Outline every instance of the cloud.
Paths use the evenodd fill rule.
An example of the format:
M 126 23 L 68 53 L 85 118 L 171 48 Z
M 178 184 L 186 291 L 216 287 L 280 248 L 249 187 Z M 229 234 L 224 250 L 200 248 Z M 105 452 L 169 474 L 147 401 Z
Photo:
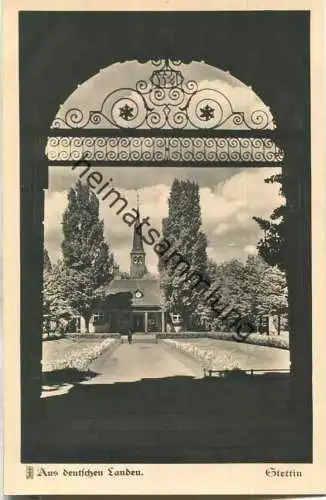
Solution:
M 276 206 L 280 205 L 282 199 L 278 193 L 279 188 L 277 184 L 265 184 L 264 179 L 280 170 L 269 168 L 233 170 L 229 169 L 228 177 L 218 177 L 218 172 L 225 169 L 204 169 L 211 171 L 201 178 L 201 169 L 173 169 L 178 177 L 195 179 L 198 171 L 203 227 L 208 239 L 208 255 L 217 262 L 236 258 L 245 260 L 251 248 L 255 248 L 258 240 L 262 235 L 261 230 L 252 218 L 254 216 L 268 217 Z M 146 184 L 138 189 L 142 217 L 148 217 L 151 226 L 161 232 L 163 218 L 168 215 L 168 199 L 172 178 L 167 183 L 166 172 L 169 168 L 151 169 L 152 178 L 147 174 L 152 185 Z M 121 215 L 116 215 L 118 204 L 110 208 L 108 199 L 100 202 L 100 216 L 104 221 L 104 234 L 122 270 L 129 271 L 132 230 L 123 221 Z M 62 215 L 67 203 L 67 191 L 52 191 L 51 189 L 46 192 L 45 207 L 45 244 L 49 252 L 51 260 L 56 260 L 60 255 L 60 247 L 62 239 Z M 128 201 L 129 208 L 137 206 L 136 189 L 124 189 L 115 181 L 115 186 Z M 147 266 L 150 272 L 157 273 L 157 257 L 153 249 L 145 244 Z M 133 175 L 141 175 L 142 169 L 132 168 Z M 115 179 L 114 173 L 106 171 L 105 178 L 111 176 Z M 127 168 L 114 170 L 127 172 Z M 51 176 L 54 169 L 50 169 Z M 69 185 L 74 184 L 76 178 Z
M 242 171 L 241 167 L 225 168 L 215 168 L 205 167 L 200 169 L 193 167 L 163 167 L 158 168 L 148 167 L 100 167 L 96 166 L 91 170 L 100 172 L 103 176 L 104 180 L 112 178 L 114 185 L 120 189 L 129 190 L 141 189 L 147 187 L 163 184 L 169 187 L 172 183 L 174 178 L 182 179 L 186 179 L 198 182 L 201 187 L 210 187 L 227 180 L 234 175 Z M 69 167 L 50 167 L 49 172 L 49 191 L 65 191 L 75 183 L 82 172 L 84 167 L 73 170 Z
M 274 208 L 282 202 L 278 194 L 278 186 L 264 183 L 264 178 L 280 170 L 271 168 L 220 168 L 160 167 L 96 167 L 102 174 L 104 179 L 113 178 L 113 184 L 126 198 L 131 206 L 136 206 L 136 188 L 139 192 L 142 216 L 149 216 L 152 227 L 160 231 L 163 217 L 168 213 L 167 199 L 174 178 L 197 181 L 200 187 L 200 193 L 203 227 L 209 242 L 208 255 L 218 262 L 232 258 L 245 258 L 248 254 L 247 249 L 255 246 L 261 234 L 259 227 L 252 219 L 253 216 L 268 217 Z M 104 98 L 110 91 L 120 87 L 134 87 L 137 81 L 150 76 L 153 70 L 151 62 L 140 64 L 135 61 L 126 61 L 102 69 L 95 75 L 79 86 L 62 105 L 58 114 L 63 117 L 69 108 L 83 108 L 86 119 L 89 110 L 100 109 Z M 258 109 L 266 112 L 271 121 L 272 117 L 269 110 L 252 90 L 228 73 L 200 61 L 182 65 L 178 67 L 183 73 L 186 81 L 193 80 L 198 81 L 199 89 L 214 88 L 229 99 L 235 112 L 240 111 L 247 117 Z M 46 194 L 45 209 L 45 244 L 53 261 L 60 257 L 60 246 L 62 239 L 61 217 L 67 203 L 66 192 L 69 187 L 75 184 L 79 174 L 68 167 L 50 168 L 49 189 Z M 104 232 L 117 261 L 123 270 L 129 270 L 129 255 L 132 239 L 132 231 L 104 200 L 100 205 L 100 215 L 104 222 Z M 151 247 L 147 247 L 147 264 L 150 271 L 155 273 L 157 266 L 157 258 Z M 228 107 L 227 100 L 221 97 L 224 106 Z M 218 97 L 215 91 L 212 96 Z
M 202 212 L 202 219 L 205 232 L 208 238 L 209 246 L 208 256 L 217 262 L 221 262 L 234 258 L 245 260 L 253 246 L 255 250 L 258 241 L 263 235 L 257 223 L 253 220 L 253 216 L 258 216 L 268 218 L 274 209 L 285 200 L 279 195 L 279 184 L 266 184 L 263 180 L 281 170 L 267 167 L 258 169 L 244 169 L 231 177 L 211 187 L 200 189 Z
M 220 222 L 216 228 L 213 233 L 219 235 L 217 234 L 221 234 L 226 233 L 229 228 L 229 225 L 225 222 Z
M 196 119 L 198 101 L 213 104 L 216 115 L 221 110 L 221 118 L 223 122 L 233 111 L 244 113 L 247 122 L 249 122 L 253 112 L 264 111 L 270 123 L 272 119 L 270 111 L 252 89 L 227 72 L 209 65 L 202 61 L 189 64 L 182 64 L 177 68 L 182 72 L 185 83 L 192 80 L 196 81 L 198 85 L 198 93 L 194 95 L 194 100 L 190 102 L 188 110 L 190 118 Z M 132 99 L 133 101 L 143 103 L 139 93 L 129 90 L 136 88 L 137 81 L 142 80 L 149 81 L 154 68 L 150 62 L 142 63 L 135 61 L 126 61 L 122 63 L 116 63 L 104 68 L 87 80 L 80 83 L 74 91 L 60 107 L 56 116 L 64 120 L 68 111 L 75 108 L 80 109 L 81 127 L 87 123 L 90 111 L 104 109 L 105 115 L 110 116 L 110 106 L 113 101 L 106 100 L 109 94 L 119 89 L 119 98 L 122 95 Z M 232 121 L 227 120 L 228 129 L 238 128 Z M 186 104 L 188 97 L 187 93 L 182 105 Z M 108 122 L 107 127 L 113 126 Z M 201 90 L 206 91 L 201 94 Z M 151 102 L 153 105 L 154 98 Z
M 129 254 L 131 250 L 133 230 L 122 219 L 123 212 L 120 214 L 115 214 L 121 205 L 117 204 L 111 207 L 109 206 L 113 198 L 109 198 L 105 201 L 100 200 L 100 218 L 104 220 L 104 234 L 110 246 L 110 250 L 114 252 L 116 259 L 122 270 L 129 271 L 130 259 Z M 47 191 L 45 199 L 45 219 L 44 221 L 45 245 L 49 253 L 51 261 L 57 261 L 61 256 L 60 246 L 63 238 L 61 222 L 63 213 L 67 205 L 67 192 L 51 192 Z M 141 205 L 141 213 L 142 217 L 148 216 L 150 225 L 161 233 L 162 219 L 168 215 L 167 199 L 169 194 L 169 187 L 163 184 L 159 184 L 151 187 L 146 187 L 138 191 Z M 145 245 L 147 267 L 151 273 L 157 272 L 157 256 L 151 247 Z M 125 212 L 137 206 L 136 190 L 119 190 L 121 195 L 125 197 L 128 202 Z
M 232 112 L 236 112 L 243 113 L 246 124 L 237 125 L 231 120 L 227 120 L 224 125 L 224 128 L 231 129 L 243 129 L 259 127 L 263 122 L 266 128 L 272 129 L 275 127 L 273 123 L 273 117 L 268 106 L 263 103 L 263 102 L 252 89 L 241 82 L 232 78 L 232 80 L 222 80 L 220 77 L 209 80 L 199 80 L 198 90 L 204 89 L 206 98 L 212 97 L 213 101 L 218 102 L 220 107 L 223 111 L 222 120 L 231 115 Z M 209 92 L 208 89 L 214 89 Z
M 274 208 L 282 203 L 282 198 L 279 194 L 279 186 L 276 184 L 268 184 L 263 181 L 271 175 L 279 171 L 279 169 L 262 168 L 251 171 L 244 170 L 228 179 L 210 188 L 202 188 L 200 192 L 203 217 L 203 222 L 206 229 L 216 235 L 219 235 L 224 233 L 244 230 L 251 227 L 256 227 L 256 223 L 252 219 L 253 216 L 269 217 Z
M 258 252 L 256 247 L 253 245 L 248 245 L 244 247 L 244 250 L 247 254 L 252 255 L 257 255 Z
M 122 219 L 123 213 L 116 215 L 117 208 L 114 205 L 111 209 L 109 205 L 105 200 L 100 203 L 100 215 L 104 222 L 104 227 L 105 235 L 115 255 L 116 259 L 122 270 L 129 271 L 130 261 L 130 254 L 132 242 L 133 227 L 129 228 L 127 224 Z M 159 184 L 151 187 L 146 187 L 138 191 L 140 202 L 140 207 L 141 217 L 149 217 L 149 224 L 161 233 L 162 219 L 168 215 L 168 207 L 167 200 L 170 187 L 163 184 Z M 158 262 L 156 254 L 150 246 L 144 244 L 144 248 L 146 253 L 146 263 L 148 270 L 152 273 L 157 273 L 157 264 Z M 121 188 L 120 192 L 128 202 L 128 207 L 126 211 L 137 206 L 136 190 L 122 190 Z

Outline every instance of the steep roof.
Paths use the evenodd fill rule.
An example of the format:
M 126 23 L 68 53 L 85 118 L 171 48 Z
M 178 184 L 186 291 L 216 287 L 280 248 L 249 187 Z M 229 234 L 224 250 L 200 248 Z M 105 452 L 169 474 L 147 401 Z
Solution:
M 145 306 L 154 307 L 162 307 L 164 304 L 163 294 L 160 287 L 160 282 L 157 278 L 151 279 L 143 279 L 114 279 L 110 284 L 105 287 L 105 292 L 107 295 L 111 295 L 128 292 L 132 294 L 132 306 L 135 307 L 147 307 Z M 139 297 L 137 297 L 137 292 L 139 292 Z

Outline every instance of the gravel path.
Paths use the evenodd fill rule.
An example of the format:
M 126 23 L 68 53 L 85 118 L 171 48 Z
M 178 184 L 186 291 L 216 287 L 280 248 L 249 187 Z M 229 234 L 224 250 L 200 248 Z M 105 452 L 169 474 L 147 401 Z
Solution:
M 161 345 L 156 344 L 135 343 L 131 345 L 122 343 L 112 355 L 105 353 L 90 365 L 90 370 L 100 374 L 83 384 L 109 384 L 117 382 L 129 382 L 136 381 L 147 378 L 160 378 L 176 376 L 187 376 L 194 377 L 196 374 L 190 367 L 164 349 Z

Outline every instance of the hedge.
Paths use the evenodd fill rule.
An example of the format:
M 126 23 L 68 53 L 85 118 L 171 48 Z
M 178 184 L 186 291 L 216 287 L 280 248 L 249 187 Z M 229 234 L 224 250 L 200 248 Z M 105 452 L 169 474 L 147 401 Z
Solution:
M 289 341 L 288 337 L 272 335 L 261 334 L 257 333 L 251 333 L 243 342 L 250 344 L 256 345 L 265 346 L 289 350 Z M 208 332 L 205 336 L 209 338 L 222 340 L 231 341 L 235 342 L 234 337 L 235 333 L 231 332 Z
M 176 340 L 168 339 L 161 339 L 161 343 L 168 348 L 186 355 L 197 361 L 204 369 L 211 370 L 224 370 L 222 371 L 240 370 L 241 368 L 238 361 L 230 354 L 217 354 L 207 348 L 199 347 L 192 343 L 188 343 Z
M 207 338 L 208 334 L 208 332 L 182 332 L 178 333 L 160 333 L 156 334 L 156 338 L 159 339 L 181 339 L 202 338 Z
M 161 333 L 156 335 L 156 339 L 178 339 L 180 340 L 185 339 L 208 338 L 230 341 L 235 342 L 234 335 L 235 337 L 235 332 L 181 332 L 179 333 Z M 289 350 L 289 342 L 288 337 L 262 334 L 256 333 L 251 333 L 243 342 L 255 345 L 259 345 Z
M 46 362 L 42 360 L 42 371 L 45 372 L 57 370 L 71 369 L 72 368 L 81 371 L 86 371 L 91 362 L 94 360 L 104 352 L 108 350 L 112 352 L 120 345 L 121 341 L 117 339 L 109 339 L 107 338 L 97 343 L 81 348 L 81 344 L 77 344 L 79 348 L 75 348 L 65 353 L 61 356 L 59 358 Z
M 89 339 L 93 340 L 110 338 L 114 339 L 118 339 L 122 337 L 120 333 L 107 333 L 94 332 L 90 333 L 67 333 L 63 336 L 66 338 L 79 340 L 77 339 Z

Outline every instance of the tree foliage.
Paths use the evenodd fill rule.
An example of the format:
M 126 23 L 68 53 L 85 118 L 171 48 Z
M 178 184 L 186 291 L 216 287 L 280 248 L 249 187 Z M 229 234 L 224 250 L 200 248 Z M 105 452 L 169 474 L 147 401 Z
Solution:
M 274 315 L 282 317 L 287 315 L 287 289 L 285 273 L 276 266 L 270 266 L 259 256 L 249 256 L 244 264 L 236 259 L 218 265 L 210 262 L 208 268 L 213 286 L 217 288 L 218 306 L 213 309 L 207 303 L 204 316 L 209 319 L 208 323 L 214 330 L 229 331 L 233 329 L 239 318 L 249 318 L 254 330 L 259 330 L 261 326 L 261 318 L 265 315 Z
M 199 186 L 193 182 L 174 179 L 171 188 L 168 203 L 168 216 L 163 222 L 163 236 L 171 245 L 171 250 L 177 251 L 189 265 L 188 274 L 194 272 L 205 274 L 207 262 L 207 240 L 201 226 L 201 216 Z M 198 292 L 194 291 L 190 283 L 186 278 L 185 267 L 178 267 L 179 257 L 167 261 L 165 254 L 160 260 L 160 266 L 161 282 L 163 287 L 168 308 L 172 311 L 181 313 L 186 323 L 195 310 L 198 302 Z
M 106 283 L 112 279 L 113 273 L 113 256 L 109 253 L 109 249 L 103 233 L 104 227 L 103 221 L 99 219 L 99 201 L 96 195 L 91 191 L 87 185 L 78 180 L 74 188 L 70 189 L 68 195 L 68 205 L 63 215 L 62 227 L 63 231 L 64 239 L 62 243 L 62 249 L 64 262 L 67 267 L 75 270 L 88 273 L 91 272 L 94 288 Z
M 263 275 L 260 285 L 260 293 L 262 298 L 261 303 L 261 311 L 259 312 L 280 315 L 287 313 L 288 307 L 288 293 L 285 273 L 280 270 L 278 266 L 267 266 Z
M 90 272 L 81 272 L 66 266 L 61 260 L 54 265 L 45 282 L 44 290 L 45 298 L 49 301 L 50 305 L 51 311 L 57 315 L 62 315 L 66 313 L 71 314 L 77 314 L 87 318 L 91 316 L 93 306 L 97 299 L 97 295 L 94 291 L 94 283 Z
M 180 260 L 177 256 L 174 264 L 173 258 L 166 263 L 166 255 L 160 261 L 161 283 L 163 287 L 168 308 L 172 312 L 181 313 L 188 327 L 198 329 L 211 328 L 230 331 L 234 328 L 239 318 L 249 318 L 254 329 L 259 330 L 261 326 L 261 318 L 265 315 L 275 314 L 279 317 L 287 314 L 287 293 L 286 280 L 282 264 L 283 240 L 282 232 L 285 207 L 277 207 L 271 216 L 274 226 L 268 221 L 258 220 L 265 230 L 265 239 L 259 243 L 259 256 L 249 255 L 245 263 L 235 259 L 218 264 L 207 258 L 207 240 L 201 225 L 201 218 L 199 188 L 196 183 L 175 179 L 172 185 L 168 202 L 169 207 L 168 217 L 163 221 L 163 237 L 171 243 L 173 250 L 177 250 L 191 266 L 186 274 L 181 271 L 186 269 L 178 264 Z M 198 272 L 210 285 L 210 290 L 217 290 L 207 302 L 203 291 L 194 289 L 186 278 L 192 270 Z M 273 176 L 265 182 L 280 182 L 280 176 Z M 268 258 L 263 252 L 267 247 Z
M 46 274 L 46 272 L 50 272 L 52 268 L 52 264 L 47 250 L 48 249 L 44 248 L 43 255 L 43 270 Z
M 259 217 L 252 217 L 257 223 L 262 231 L 264 232 L 264 236 L 260 239 L 257 246 L 259 254 L 267 263 L 273 266 L 277 264 L 279 268 L 284 271 L 286 267 L 285 264 L 285 239 L 286 235 L 285 231 L 286 225 L 287 208 L 285 204 L 283 204 L 276 208 L 275 208 L 271 215 L 269 220 Z M 265 183 L 276 183 L 280 184 L 280 194 L 283 194 L 282 187 L 282 178 L 281 174 L 277 174 L 265 179 Z
M 47 252 L 44 252 L 44 272 L 43 295 L 44 313 L 55 319 L 64 316 L 81 315 L 85 320 L 87 330 L 94 307 L 101 295 L 101 286 L 109 283 L 113 276 L 113 256 L 109 251 L 108 245 L 104 238 L 103 229 L 103 222 L 99 218 L 99 202 L 95 194 L 90 191 L 89 187 L 78 181 L 75 186 L 68 191 L 68 204 L 63 216 L 62 226 L 64 239 L 62 245 L 63 260 L 52 266 L 49 263 Z

